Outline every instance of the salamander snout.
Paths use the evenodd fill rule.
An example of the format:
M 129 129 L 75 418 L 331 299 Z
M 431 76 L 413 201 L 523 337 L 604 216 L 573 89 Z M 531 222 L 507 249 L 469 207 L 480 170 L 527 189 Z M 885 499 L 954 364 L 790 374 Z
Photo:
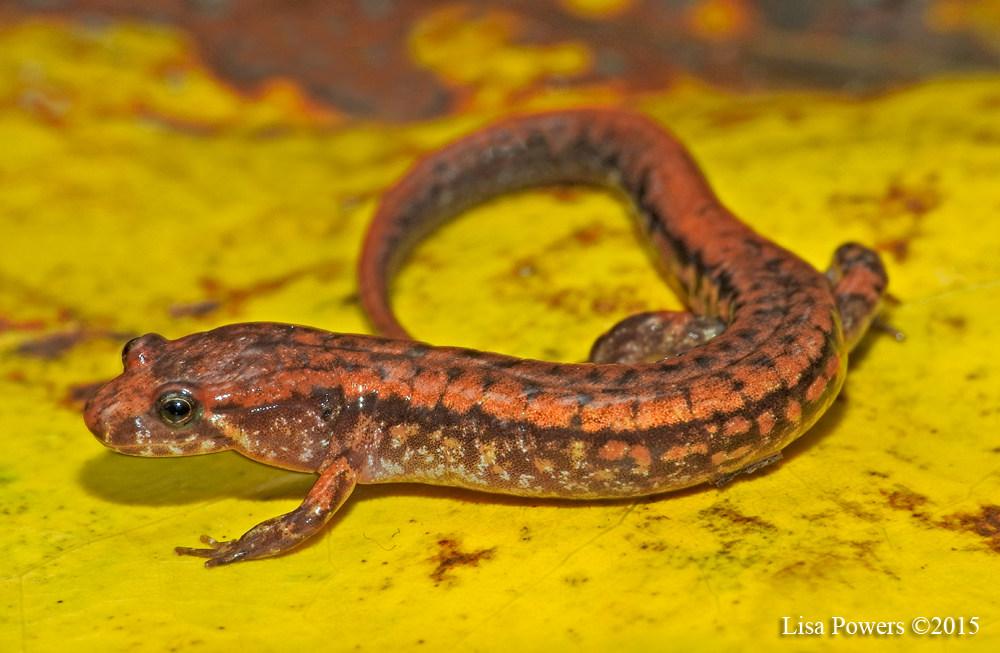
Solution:
M 96 395 L 86 402 L 83 416 L 86 426 L 97 439 L 104 443 L 107 443 L 108 431 L 105 420 L 103 418 L 106 406 L 102 402 L 96 401 L 98 395 Z
M 84 410 L 84 420 L 89 430 L 106 446 L 121 453 L 143 456 L 177 456 L 201 454 L 231 448 L 231 441 L 206 418 L 206 412 L 196 392 L 179 384 L 165 384 L 150 392 L 141 386 L 131 389 L 129 375 L 126 373 L 103 386 L 87 403 Z
M 205 405 L 206 392 L 196 383 L 174 380 L 165 380 L 157 374 L 150 363 L 155 352 L 141 346 L 155 337 L 145 336 L 127 344 L 123 352 L 125 369 L 121 375 L 101 387 L 85 406 L 84 420 L 89 430 L 106 446 L 121 453 L 143 456 L 175 456 L 200 454 L 231 448 L 231 442 L 212 421 L 210 412 Z

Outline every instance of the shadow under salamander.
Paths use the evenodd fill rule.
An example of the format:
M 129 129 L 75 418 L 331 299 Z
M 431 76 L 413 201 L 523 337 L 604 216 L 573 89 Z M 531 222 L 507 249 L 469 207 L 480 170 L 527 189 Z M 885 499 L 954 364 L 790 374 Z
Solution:
M 78 481 L 85 491 L 106 501 L 129 505 L 165 506 L 201 503 L 231 497 L 247 497 L 263 501 L 272 499 L 303 498 L 315 482 L 317 476 L 286 471 L 254 462 L 234 452 L 222 452 L 201 456 L 170 458 L 147 458 L 127 456 L 109 450 L 85 462 L 80 471 Z

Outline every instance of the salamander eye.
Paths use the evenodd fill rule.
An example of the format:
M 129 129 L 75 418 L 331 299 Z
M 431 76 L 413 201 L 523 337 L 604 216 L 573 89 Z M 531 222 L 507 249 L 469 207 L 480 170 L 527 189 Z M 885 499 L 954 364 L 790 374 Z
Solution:
M 121 353 L 121 356 L 123 367 L 126 365 L 126 360 L 130 351 L 135 343 L 139 340 L 139 337 L 135 337 L 128 341 L 124 346 Z
M 161 420 L 169 427 L 176 428 L 193 426 L 200 420 L 202 412 L 199 402 L 186 391 L 169 391 L 160 396 L 157 402 L 157 411 Z

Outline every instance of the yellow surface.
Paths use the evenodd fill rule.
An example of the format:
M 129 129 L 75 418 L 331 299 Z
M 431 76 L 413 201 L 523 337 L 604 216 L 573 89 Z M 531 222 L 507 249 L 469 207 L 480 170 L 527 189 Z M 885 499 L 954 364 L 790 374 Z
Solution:
M 413 158 L 490 119 L 482 112 L 415 126 L 358 125 L 309 108 L 288 83 L 256 98 L 238 97 L 202 70 L 179 35 L 139 26 L 92 30 L 36 24 L 0 31 L 0 424 L 0 651 L 101 650 L 619 650 L 997 650 L 1000 645 L 1000 445 L 1000 327 L 1000 80 L 939 82 L 856 103 L 818 96 L 726 97 L 687 84 L 662 95 L 620 100 L 670 125 L 691 148 L 726 204 L 760 231 L 822 268 L 841 241 L 895 243 L 900 259 L 886 255 L 897 305 L 888 317 L 908 338 L 869 337 L 854 360 L 842 400 L 773 467 L 721 489 L 707 487 L 639 502 L 583 503 L 529 501 L 422 486 L 361 487 L 327 530 L 292 554 L 209 571 L 171 548 L 195 545 L 200 534 L 229 538 L 298 504 L 313 478 L 259 466 L 231 453 L 183 459 L 135 459 L 106 451 L 89 435 L 68 395 L 72 387 L 115 376 L 124 339 L 149 330 L 175 337 L 230 321 L 276 319 L 347 331 L 364 330 L 353 271 L 362 234 L 379 195 Z M 403 321 L 422 339 L 560 360 L 581 360 L 600 331 L 634 310 L 676 306 L 635 242 L 623 208 L 599 193 L 558 191 L 510 197 L 474 212 L 429 240 L 399 280 L 394 297 Z M 912 635 L 911 624 L 918 617 L 979 619 L 975 636 Z M 835 616 L 848 621 L 902 622 L 907 635 L 830 635 Z M 571 94 L 540 88 L 520 100 L 528 106 L 580 103 L 609 95 L 601 88 Z M 782 618 L 824 623 L 822 636 L 782 636 Z M 222 308 L 198 318 L 195 308 L 211 300 Z
M 465 111 L 496 110 L 503 107 L 512 95 L 522 93 L 525 88 L 549 78 L 556 79 L 585 72 L 592 58 L 590 53 L 583 45 L 569 42 L 548 46 L 532 46 L 514 42 L 519 34 L 519 22 L 515 15 L 496 10 L 475 13 L 471 7 L 446 5 L 440 9 L 434 10 L 417 23 L 410 40 L 413 57 L 418 64 L 437 73 L 442 82 L 450 86 Z

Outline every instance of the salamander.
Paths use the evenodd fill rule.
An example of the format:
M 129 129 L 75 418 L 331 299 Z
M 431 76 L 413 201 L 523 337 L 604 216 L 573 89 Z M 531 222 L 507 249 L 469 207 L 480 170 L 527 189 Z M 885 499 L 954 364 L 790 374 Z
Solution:
M 509 117 L 423 156 L 382 196 L 363 245 L 359 268 L 361 302 L 380 336 L 343 334 L 281 323 L 237 323 L 170 341 L 154 333 L 131 340 L 122 350 L 123 373 L 103 386 L 85 405 L 85 423 L 104 445 L 121 453 L 142 456 L 181 456 L 233 449 L 255 461 L 320 476 L 299 508 L 260 523 L 237 540 L 219 542 L 203 535 L 206 548 L 177 547 L 177 554 L 204 557 L 208 567 L 277 554 L 292 548 L 321 529 L 359 483 L 419 482 L 529 497 L 588 499 L 639 497 L 729 478 L 774 460 L 829 407 L 845 380 L 848 354 L 877 314 L 888 280 L 878 254 L 854 242 L 839 247 L 826 274 L 747 227 L 720 204 L 692 158 L 676 138 L 647 116 L 620 109 L 574 109 Z M 490 198 L 512 191 L 568 183 L 611 188 L 631 203 L 639 227 L 690 312 L 650 312 L 627 318 L 598 339 L 587 363 L 555 363 L 413 341 L 390 307 L 389 281 L 417 243 L 445 221 Z

